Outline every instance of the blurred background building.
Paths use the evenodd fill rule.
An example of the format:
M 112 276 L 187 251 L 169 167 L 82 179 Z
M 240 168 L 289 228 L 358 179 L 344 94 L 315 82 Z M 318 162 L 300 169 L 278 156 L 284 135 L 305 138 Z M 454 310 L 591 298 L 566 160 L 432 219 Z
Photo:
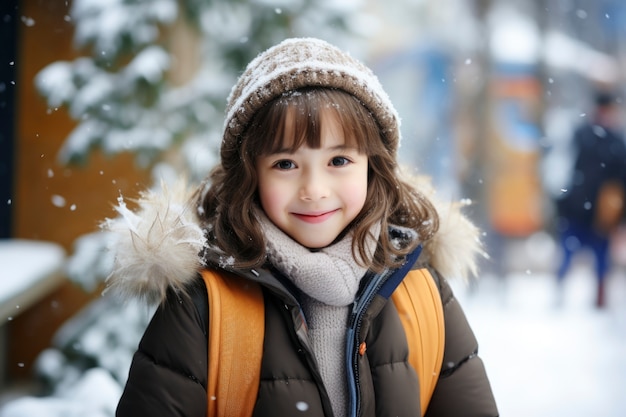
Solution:
M 430 176 L 441 197 L 472 200 L 467 212 L 485 231 L 484 237 L 491 257 L 482 270 L 502 279 L 514 269 L 551 268 L 559 254 L 550 242 L 554 220 L 553 203 L 565 185 L 573 161 L 568 149 L 572 130 L 588 115 L 593 89 L 607 86 L 623 95 L 626 79 L 626 3 L 620 0 L 422 0 L 362 1 L 264 0 L 212 1 L 195 0 L 89 1 L 3 0 L 0 6 L 0 236 L 3 244 L 51 242 L 54 259 L 42 269 L 46 255 L 28 251 L 24 260 L 1 246 L 14 265 L 1 265 L 0 287 L 23 274 L 37 275 L 32 284 L 19 290 L 20 304 L 0 289 L 0 301 L 6 312 L 1 327 L 1 390 L 9 392 L 23 384 L 52 396 L 61 387 L 73 387 L 89 369 L 106 369 L 113 384 L 123 384 L 132 351 L 149 313 L 112 305 L 99 296 L 111 261 L 104 250 L 108 237 L 98 231 L 99 221 L 115 215 L 110 207 L 120 195 L 130 199 L 142 190 L 183 173 L 198 181 L 216 161 L 225 97 L 244 65 L 262 50 L 288 36 L 315 36 L 331 41 L 367 62 L 380 78 L 402 117 L 401 161 L 417 173 Z M 118 321 L 100 324 L 103 315 Z

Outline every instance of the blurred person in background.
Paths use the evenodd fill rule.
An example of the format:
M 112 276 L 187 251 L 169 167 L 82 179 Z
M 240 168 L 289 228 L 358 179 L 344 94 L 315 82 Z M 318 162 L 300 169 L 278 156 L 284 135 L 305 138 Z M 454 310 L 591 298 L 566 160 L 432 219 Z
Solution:
M 623 219 L 624 209 L 624 191 L 626 187 L 626 147 L 620 126 L 618 98 L 613 92 L 601 90 L 594 95 L 595 107 L 591 118 L 575 129 L 571 144 L 574 151 L 574 165 L 569 184 L 556 203 L 558 219 L 557 225 L 563 257 L 557 272 L 557 281 L 559 285 L 559 297 L 562 297 L 563 282 L 570 268 L 573 257 L 578 252 L 588 248 L 593 254 L 597 286 L 595 304 L 599 308 L 604 307 L 606 302 L 605 279 L 611 267 L 610 250 L 610 237 Z

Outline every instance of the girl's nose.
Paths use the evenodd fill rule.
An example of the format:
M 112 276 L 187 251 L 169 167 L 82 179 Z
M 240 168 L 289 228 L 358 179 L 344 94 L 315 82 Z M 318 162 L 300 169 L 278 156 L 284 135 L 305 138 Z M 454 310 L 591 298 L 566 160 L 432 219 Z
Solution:
M 319 175 L 308 175 L 303 178 L 299 193 L 300 195 L 300 199 L 304 201 L 316 201 L 328 197 L 329 192 L 329 188 L 326 184 L 326 180 Z

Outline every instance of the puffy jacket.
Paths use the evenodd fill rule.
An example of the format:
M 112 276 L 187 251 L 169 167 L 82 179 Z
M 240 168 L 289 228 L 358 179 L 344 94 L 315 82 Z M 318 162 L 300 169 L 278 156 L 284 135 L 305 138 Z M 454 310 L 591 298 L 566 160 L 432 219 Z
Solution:
M 145 332 L 133 359 L 127 383 L 116 413 L 117 417 L 145 415 L 157 416 L 205 416 L 207 408 L 207 331 L 208 314 L 207 293 L 201 278 L 195 274 L 184 279 L 184 292 L 168 285 L 166 294 Z M 233 271 L 262 285 L 265 303 L 265 336 L 258 396 L 253 416 L 332 416 L 330 401 L 322 384 L 316 361 L 306 342 L 306 328 L 297 299 L 288 282 L 269 267 L 253 271 Z M 358 346 L 347 346 L 348 357 L 355 360 L 346 366 L 349 376 L 350 415 L 367 417 L 420 416 L 419 380 L 407 360 L 409 346 L 397 311 L 393 303 L 376 293 L 389 274 L 367 274 L 355 304 L 365 307 L 351 318 L 351 330 L 359 333 L 368 348 L 363 355 L 357 354 Z M 482 361 L 478 356 L 478 345 L 469 325 L 445 278 L 432 266 L 447 258 L 449 271 L 457 270 L 477 247 L 457 248 L 458 252 L 450 251 L 454 246 L 439 246 L 440 251 L 432 251 L 435 239 L 425 246 L 416 266 L 429 268 L 439 288 L 444 309 L 445 331 L 445 349 L 442 370 L 426 416 L 498 416 L 498 411 Z M 453 223 L 440 229 L 441 236 L 461 244 L 476 245 L 475 229 L 457 213 L 448 213 L 445 218 Z M 162 267 L 169 259 L 154 259 L 154 263 L 170 273 L 173 269 Z M 177 219 L 175 224 L 179 227 L 187 222 Z M 392 273 L 406 274 L 406 268 Z M 164 217 L 158 219 L 162 227 Z M 165 206 L 170 209 L 174 206 L 169 203 Z

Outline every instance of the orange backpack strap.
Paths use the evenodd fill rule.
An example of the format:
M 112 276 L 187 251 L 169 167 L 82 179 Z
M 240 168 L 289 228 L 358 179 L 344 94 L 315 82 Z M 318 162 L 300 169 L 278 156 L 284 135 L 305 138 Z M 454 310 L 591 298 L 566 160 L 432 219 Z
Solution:
M 409 362 L 419 377 L 421 414 L 424 415 L 437 382 L 442 364 L 444 351 L 445 333 L 442 301 L 437 285 L 429 271 L 424 268 L 410 271 L 393 293 L 391 297 L 397 309 L 408 340 L 409 348 Z
M 231 274 L 209 270 L 202 270 L 202 276 L 207 286 L 209 310 L 208 354 L 207 417 L 246 417 L 252 415 L 258 392 L 265 327 L 264 306 L 263 294 L 259 285 Z

